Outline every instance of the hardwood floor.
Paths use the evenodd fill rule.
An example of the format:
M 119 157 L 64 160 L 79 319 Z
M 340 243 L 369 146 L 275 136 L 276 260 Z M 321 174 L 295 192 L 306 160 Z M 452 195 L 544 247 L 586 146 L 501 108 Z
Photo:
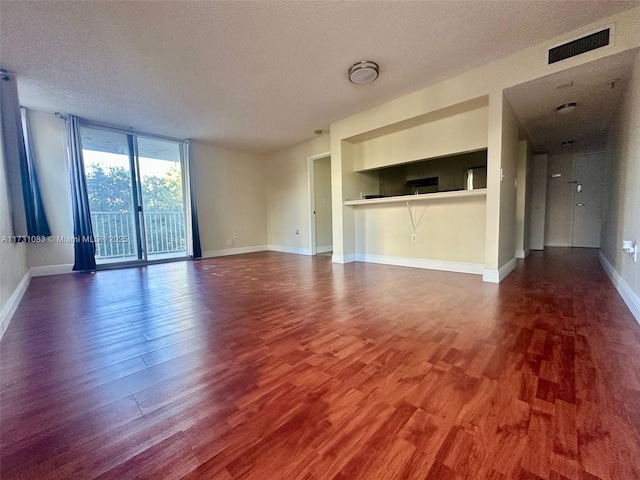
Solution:
M 1 441 L 0 476 L 4 479 L 176 478 L 243 479 L 466 479 L 631 480 L 640 478 L 640 328 L 589 250 L 553 250 L 534 253 L 500 285 L 483 284 L 478 276 L 358 263 L 337 266 L 326 257 L 313 258 L 271 252 L 103 272 L 34 278 L 1 343 Z

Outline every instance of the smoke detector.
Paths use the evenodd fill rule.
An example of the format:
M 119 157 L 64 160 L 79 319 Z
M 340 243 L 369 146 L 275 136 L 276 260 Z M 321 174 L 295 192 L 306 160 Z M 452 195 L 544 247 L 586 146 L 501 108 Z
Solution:
M 578 103 L 574 102 L 570 102 L 565 104 L 561 105 L 556 108 L 557 113 L 561 115 L 566 115 L 572 112 L 576 109 Z

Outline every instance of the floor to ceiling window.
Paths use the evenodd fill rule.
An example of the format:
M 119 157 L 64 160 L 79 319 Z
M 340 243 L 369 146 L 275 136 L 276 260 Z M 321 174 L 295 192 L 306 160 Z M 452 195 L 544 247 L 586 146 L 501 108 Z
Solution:
M 103 127 L 90 125 L 81 127 L 82 151 L 86 177 L 93 232 L 96 242 L 96 261 L 97 265 L 148 261 L 187 257 L 187 233 L 184 179 L 185 161 L 185 142 L 139 134 Z

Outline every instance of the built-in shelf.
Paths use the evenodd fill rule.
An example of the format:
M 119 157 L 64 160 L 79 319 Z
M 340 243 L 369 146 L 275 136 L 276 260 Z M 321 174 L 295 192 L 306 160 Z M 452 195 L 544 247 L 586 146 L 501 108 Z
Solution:
M 473 197 L 486 196 L 486 188 L 481 189 L 452 191 L 432 193 L 386 197 L 367 199 L 347 200 L 343 201 L 345 206 L 355 206 L 381 204 L 405 202 L 426 201 L 444 199 L 464 198 Z

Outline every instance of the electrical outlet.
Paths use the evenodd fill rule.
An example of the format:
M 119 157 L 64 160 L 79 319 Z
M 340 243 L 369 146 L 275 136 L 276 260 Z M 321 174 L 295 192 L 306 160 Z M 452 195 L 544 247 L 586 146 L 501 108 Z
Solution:
M 417 233 L 416 235 L 415 233 L 411 235 L 411 241 L 412 243 L 416 243 L 417 241 Z
M 234 232 L 233 234 L 233 238 L 236 239 L 238 238 L 238 236 L 237 232 Z
M 299 230 L 296 230 L 295 234 L 298 235 L 299 235 Z
M 233 244 L 233 240 L 229 239 L 227 243 L 228 246 L 232 246 Z

